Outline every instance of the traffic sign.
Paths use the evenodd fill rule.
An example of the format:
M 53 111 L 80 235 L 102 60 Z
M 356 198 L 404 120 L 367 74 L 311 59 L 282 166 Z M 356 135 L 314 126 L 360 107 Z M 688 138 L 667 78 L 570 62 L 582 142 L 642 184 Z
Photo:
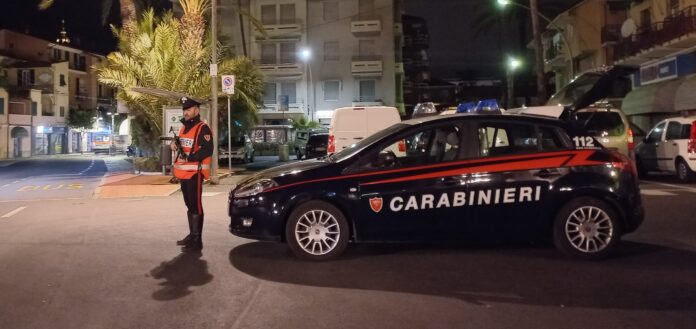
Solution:
M 235 80 L 235 76 L 233 75 L 222 75 L 222 80 L 221 78 L 222 86 L 222 91 L 227 94 L 234 94 Z

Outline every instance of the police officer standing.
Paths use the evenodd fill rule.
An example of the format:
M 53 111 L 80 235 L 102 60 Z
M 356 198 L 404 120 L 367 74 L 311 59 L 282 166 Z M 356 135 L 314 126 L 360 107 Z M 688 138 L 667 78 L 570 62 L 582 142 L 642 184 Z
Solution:
M 182 245 L 182 252 L 193 252 L 202 250 L 202 231 L 204 216 L 201 197 L 203 180 L 209 177 L 213 147 L 212 133 L 207 124 L 200 120 L 200 103 L 188 97 L 182 97 L 181 102 L 184 116 L 182 120 L 183 126 L 179 131 L 180 153 L 175 142 L 171 147 L 178 155 L 173 166 L 174 176 L 180 179 L 181 189 L 187 210 L 189 229 L 189 234 L 184 239 L 177 241 L 177 245 Z

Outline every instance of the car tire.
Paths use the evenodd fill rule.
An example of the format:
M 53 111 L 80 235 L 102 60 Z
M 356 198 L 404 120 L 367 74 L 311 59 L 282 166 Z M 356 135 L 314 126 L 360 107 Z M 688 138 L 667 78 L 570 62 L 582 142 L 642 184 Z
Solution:
M 286 224 L 285 237 L 290 249 L 295 256 L 301 259 L 313 261 L 323 261 L 335 258 L 344 252 L 350 238 L 350 229 L 344 214 L 334 206 L 326 202 L 316 200 L 305 202 L 292 211 Z
M 301 160 L 302 158 L 302 154 L 300 150 L 298 149 L 296 149 L 296 156 L 297 160 Z
M 553 242 L 557 249 L 567 256 L 578 259 L 593 260 L 605 258 L 611 254 L 620 242 L 621 230 L 618 214 L 607 202 L 591 197 L 580 197 L 571 200 L 562 207 L 556 216 L 553 225 Z
M 249 157 L 249 162 L 254 162 L 254 154 L 252 151 L 250 158 Z
M 249 162 L 249 157 L 247 153 L 245 153 L 244 158 L 243 157 L 242 162 L 246 164 L 247 163 Z
M 680 182 L 684 183 L 688 183 L 694 181 L 694 176 L 696 176 L 694 172 L 690 168 L 688 164 L 683 159 L 679 158 L 676 162 L 676 168 L 677 178 Z

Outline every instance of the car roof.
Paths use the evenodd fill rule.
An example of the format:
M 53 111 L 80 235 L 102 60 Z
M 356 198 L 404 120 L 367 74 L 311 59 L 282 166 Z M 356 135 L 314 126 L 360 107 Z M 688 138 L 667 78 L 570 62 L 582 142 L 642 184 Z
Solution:
M 696 120 L 696 116 L 689 116 L 685 117 L 682 116 L 678 117 L 674 117 L 666 119 L 666 121 L 674 121 L 678 122 L 682 124 L 692 124 L 694 120 L 695 122 Z
M 549 116 L 528 114 L 491 114 L 469 113 L 460 113 L 458 114 L 430 116 L 402 121 L 403 124 L 411 125 L 415 125 L 433 122 L 446 121 L 450 121 L 453 119 L 460 118 L 468 120 L 490 119 L 497 120 L 509 120 L 532 123 L 551 124 L 557 125 L 564 122 L 560 120 Z

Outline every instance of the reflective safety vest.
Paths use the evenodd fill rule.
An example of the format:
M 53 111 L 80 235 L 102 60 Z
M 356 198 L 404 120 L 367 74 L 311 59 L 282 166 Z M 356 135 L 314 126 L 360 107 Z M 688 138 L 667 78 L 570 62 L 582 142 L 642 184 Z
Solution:
M 173 172 L 174 176 L 180 179 L 191 179 L 199 170 L 203 175 L 203 177 L 207 179 L 210 175 L 211 158 L 210 156 L 199 162 L 193 162 L 177 158 L 173 166 Z M 185 127 L 180 127 L 179 136 L 181 143 L 183 153 L 190 154 L 198 151 L 200 147 L 197 142 L 197 138 L 199 134 L 200 130 L 204 123 L 202 122 L 191 128 L 188 132 L 184 132 Z

